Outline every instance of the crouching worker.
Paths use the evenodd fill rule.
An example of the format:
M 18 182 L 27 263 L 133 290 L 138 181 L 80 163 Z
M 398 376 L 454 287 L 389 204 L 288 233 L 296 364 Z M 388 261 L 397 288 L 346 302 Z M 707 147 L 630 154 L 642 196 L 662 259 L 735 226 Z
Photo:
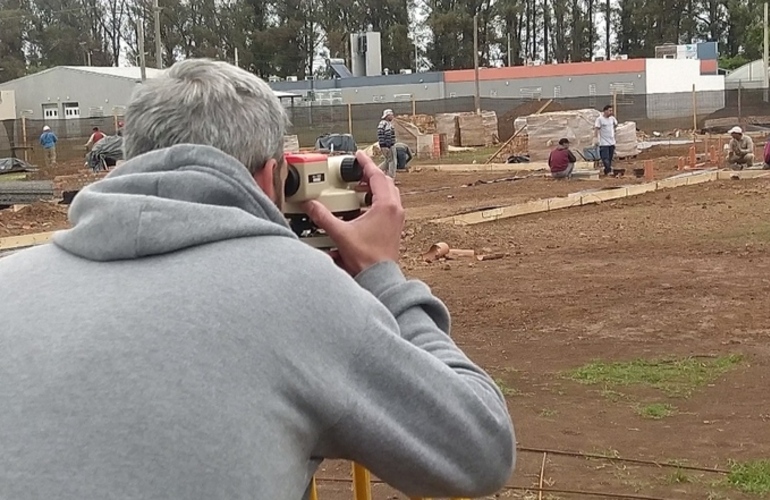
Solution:
M 745 135 L 740 127 L 737 126 L 732 128 L 729 132 L 732 138 L 729 144 L 728 151 L 728 163 L 732 166 L 741 169 L 752 166 L 755 160 L 753 140 L 747 135 Z
M 399 142 L 394 145 L 396 151 L 397 163 L 397 170 L 408 171 L 408 164 L 413 157 L 413 155 L 408 145 Z
M 551 151 L 548 162 L 552 177 L 555 179 L 567 179 L 571 178 L 575 166 L 576 158 L 569 148 L 570 144 L 569 140 L 565 138 L 562 138 L 555 149 Z
M 405 213 L 395 183 L 362 151 L 356 156 L 373 199 L 370 209 L 354 221 L 341 221 L 317 199 L 303 204 L 303 210 L 335 243 L 334 257 L 298 239 L 281 211 L 289 168 L 283 154 L 287 113 L 271 88 L 257 76 L 225 62 L 187 58 L 135 90 L 126 111 L 123 150 L 127 162 L 79 192 L 69 209 L 71 228 L 54 234 L 53 241 L 0 259 L 0 396 L 0 498 L 9 500 L 154 499 L 299 500 L 310 496 L 311 479 L 323 458 L 353 460 L 410 497 L 483 497 L 499 491 L 512 473 L 516 443 L 505 398 L 492 378 L 466 355 L 450 337 L 450 312 L 423 282 L 406 279 L 398 264 Z M 25 306 L 31 293 L 50 306 L 33 316 Z M 95 293 L 101 297 L 99 309 L 89 304 Z

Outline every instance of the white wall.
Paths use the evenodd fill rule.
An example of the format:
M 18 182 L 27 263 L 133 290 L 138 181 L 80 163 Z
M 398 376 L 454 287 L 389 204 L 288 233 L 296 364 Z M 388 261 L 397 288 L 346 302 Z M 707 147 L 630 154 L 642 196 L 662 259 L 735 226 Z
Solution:
M 666 94 L 684 92 L 692 92 L 692 87 L 694 83 L 697 91 L 717 91 L 724 90 L 724 75 L 700 75 L 700 60 L 664 59 L 646 59 L 646 84 L 647 94 Z
M 11 90 L 4 90 L 0 92 L 0 120 L 16 119 L 16 111 L 15 92 Z
M 724 75 L 700 75 L 700 60 L 662 59 L 646 59 L 647 116 L 651 119 L 671 119 L 692 114 L 693 110 L 692 89 L 695 84 L 697 113 L 699 117 L 713 113 L 725 106 L 725 86 Z

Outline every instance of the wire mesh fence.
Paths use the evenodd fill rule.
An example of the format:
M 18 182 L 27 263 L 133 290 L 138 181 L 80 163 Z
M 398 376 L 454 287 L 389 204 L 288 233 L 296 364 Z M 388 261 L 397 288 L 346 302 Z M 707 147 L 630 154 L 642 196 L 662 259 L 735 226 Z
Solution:
M 709 129 L 714 132 L 722 132 L 735 125 L 770 126 L 770 106 L 766 89 L 735 89 L 723 91 L 641 95 L 635 94 L 595 95 L 571 98 L 537 99 L 481 98 L 481 109 L 496 112 L 498 119 L 498 139 L 504 141 L 514 133 L 514 119 L 535 112 L 550 100 L 545 112 L 593 108 L 598 110 L 608 104 L 614 105 L 619 122 L 634 121 L 639 130 L 664 134 L 675 129 Z M 298 102 L 287 109 L 292 124 L 288 133 L 298 136 L 301 147 L 311 147 L 319 136 L 329 133 L 351 133 L 360 146 L 376 142 L 376 129 L 384 108 L 392 109 L 396 115 L 431 115 L 474 111 L 474 100 L 472 95 L 428 101 L 403 101 L 387 103 L 345 104 L 322 104 L 310 102 Z M 104 133 L 114 134 L 121 116 L 101 117 L 53 120 L 21 119 L 3 121 L 0 130 L 0 158 L 14 156 L 27 159 L 32 164 L 42 164 L 44 159 L 39 140 L 43 125 L 48 125 L 58 135 L 57 156 L 61 162 L 85 157 L 85 144 L 94 127 L 99 127 Z

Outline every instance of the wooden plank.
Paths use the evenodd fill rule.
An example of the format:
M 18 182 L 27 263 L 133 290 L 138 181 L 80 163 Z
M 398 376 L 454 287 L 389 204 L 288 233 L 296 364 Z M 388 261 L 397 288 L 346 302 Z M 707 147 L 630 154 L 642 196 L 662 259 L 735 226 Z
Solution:
M 547 199 L 548 203 L 548 207 L 549 211 L 572 207 L 581 205 L 581 197 L 569 195 L 565 197 L 556 197 Z
M 688 178 L 688 185 L 694 185 L 703 183 L 708 182 L 716 181 L 718 178 L 718 171 L 707 171 L 695 176 Z
M 455 225 L 471 225 L 524 215 L 548 211 L 548 199 L 540 199 L 533 201 L 464 214 L 442 218 L 430 221 L 436 223 L 449 223 Z
M 592 204 L 624 198 L 628 196 L 626 188 L 621 187 L 608 190 L 601 190 L 599 191 L 586 193 L 581 196 L 581 205 Z
M 43 232 L 45 233 L 40 233 L 0 238 L 0 250 L 9 250 L 33 246 L 48 243 L 55 232 Z
M 547 161 L 541 161 L 537 162 L 515 163 L 466 164 L 454 164 L 426 165 L 418 167 L 415 171 L 423 170 L 456 172 L 474 172 L 497 171 L 529 171 L 550 170 Z M 576 163 L 574 172 L 583 171 L 593 171 L 593 162 L 588 162 L 580 161 Z
M 625 185 L 627 196 L 635 196 L 653 192 L 657 190 L 657 182 L 649 182 L 647 183 L 631 185 Z
M 508 218 L 583 205 L 593 204 L 612 200 L 641 195 L 663 189 L 703 183 L 719 179 L 731 179 L 723 174 L 734 175 L 741 171 L 705 171 L 694 173 L 687 173 L 659 181 L 640 184 L 624 185 L 614 189 L 581 191 L 562 197 L 555 197 L 507 206 L 455 216 L 432 220 L 433 223 L 450 223 L 460 225 L 471 225 Z M 752 175 L 751 178 L 770 176 L 770 172 L 765 171 L 762 175 Z
M 689 180 L 687 177 L 672 177 L 670 178 L 663 179 L 657 182 L 657 189 L 667 189 L 685 186 L 688 184 Z
M 770 171 L 764 170 L 745 170 L 739 171 L 723 170 L 718 172 L 718 176 L 719 180 L 742 179 L 750 179 L 770 177 Z
M 484 172 L 507 171 L 532 171 L 541 170 L 548 167 L 537 164 L 527 163 L 501 163 L 499 164 L 455 164 L 433 165 L 429 165 L 418 167 L 421 170 L 425 170 L 447 172 Z

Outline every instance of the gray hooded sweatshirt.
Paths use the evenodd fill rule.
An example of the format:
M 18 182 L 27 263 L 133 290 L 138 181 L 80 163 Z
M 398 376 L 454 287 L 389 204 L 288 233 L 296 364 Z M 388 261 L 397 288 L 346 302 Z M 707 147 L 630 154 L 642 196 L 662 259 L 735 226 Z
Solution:
M 214 148 L 181 144 L 134 158 L 79 194 L 69 210 L 73 229 L 57 232 L 52 243 L 0 258 L 0 498 L 12 500 L 145 500 L 156 499 L 189 500 L 296 500 L 306 496 L 312 475 L 323 458 L 353 459 L 410 496 L 479 496 L 493 492 L 510 477 L 514 460 L 514 434 L 504 399 L 492 379 L 462 353 L 449 338 L 449 312 L 422 282 L 406 280 L 395 263 L 380 263 L 351 279 L 325 254 L 301 242 L 240 163 Z

